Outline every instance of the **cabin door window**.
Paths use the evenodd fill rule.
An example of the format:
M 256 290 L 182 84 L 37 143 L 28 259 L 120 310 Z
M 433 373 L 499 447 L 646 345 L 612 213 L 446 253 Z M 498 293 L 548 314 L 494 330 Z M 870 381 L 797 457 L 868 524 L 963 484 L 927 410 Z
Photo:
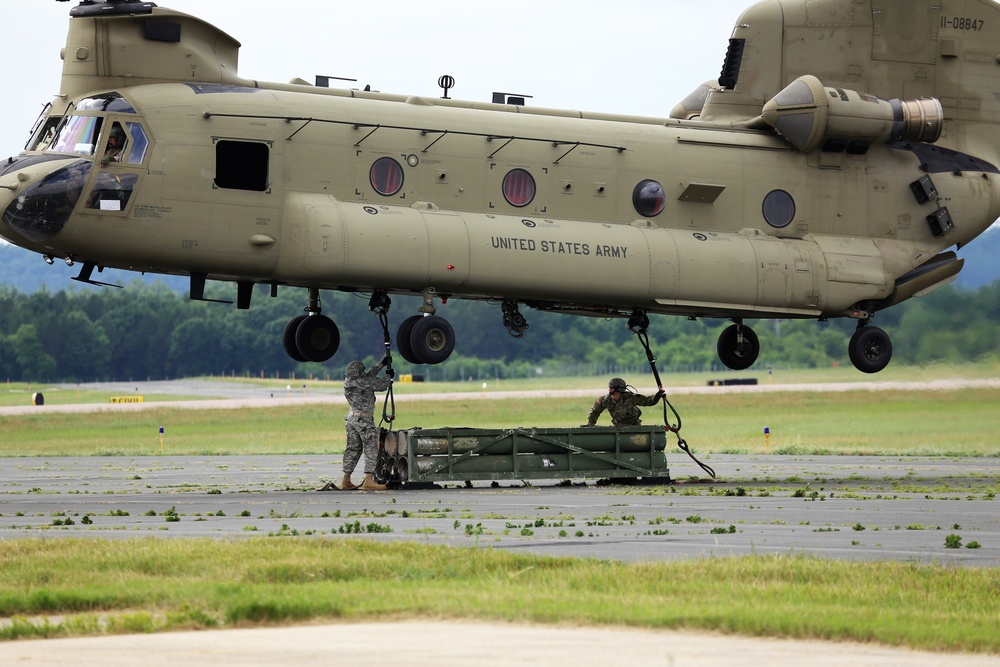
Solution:
M 269 148 L 265 143 L 257 142 L 229 140 L 217 140 L 216 145 L 216 174 L 214 183 L 217 188 L 263 191 L 268 190 Z

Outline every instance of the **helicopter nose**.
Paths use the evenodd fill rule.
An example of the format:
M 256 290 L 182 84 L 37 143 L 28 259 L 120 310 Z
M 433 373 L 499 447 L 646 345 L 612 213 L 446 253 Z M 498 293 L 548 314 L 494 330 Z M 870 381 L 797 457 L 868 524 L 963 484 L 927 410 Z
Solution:
M 0 162 L 0 197 L 7 195 L 20 189 L 23 183 L 28 177 L 18 175 L 18 160 L 12 156 Z
M 14 158 L 8 159 L 0 170 L 0 233 L 8 240 L 15 244 L 40 243 L 50 240 L 60 232 L 67 222 L 81 195 L 92 165 L 89 160 L 61 157 L 37 159 L 30 156 L 20 160 Z
M 29 178 L 26 176 L 21 176 L 17 171 L 14 158 L 8 158 L 0 164 L 0 211 L 5 210 L 11 202 L 16 192 L 22 188 L 24 183 Z M 11 242 L 16 242 L 11 237 L 9 228 L 0 222 L 0 237 Z
M 66 161 L 67 157 L 63 155 L 33 154 L 35 155 L 20 155 L 4 158 L 0 164 L 0 181 L 4 180 L 3 177 L 8 174 L 15 174 L 19 171 L 49 162 Z

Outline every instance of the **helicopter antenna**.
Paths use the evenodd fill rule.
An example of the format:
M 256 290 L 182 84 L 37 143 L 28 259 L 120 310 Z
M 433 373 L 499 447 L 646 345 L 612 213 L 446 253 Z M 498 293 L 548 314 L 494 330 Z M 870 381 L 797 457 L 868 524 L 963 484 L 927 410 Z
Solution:
M 315 75 L 316 87 L 324 87 L 329 88 L 331 80 L 345 81 L 352 82 L 357 82 L 357 79 L 353 78 L 331 76 Z
M 456 83 L 455 78 L 449 75 L 441 75 L 438 80 L 438 86 L 442 88 L 444 93 L 442 99 L 451 99 L 448 95 L 448 91 L 455 86 Z

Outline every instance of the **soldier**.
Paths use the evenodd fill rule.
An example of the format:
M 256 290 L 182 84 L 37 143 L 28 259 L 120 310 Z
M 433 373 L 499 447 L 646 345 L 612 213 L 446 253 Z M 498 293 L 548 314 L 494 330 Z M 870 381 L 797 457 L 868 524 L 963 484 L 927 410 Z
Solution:
M 373 421 L 375 402 L 375 392 L 383 392 L 389 388 L 393 377 L 393 370 L 389 370 L 386 377 L 377 377 L 378 373 L 392 360 L 388 356 L 366 371 L 363 363 L 359 361 L 350 361 L 345 370 L 344 393 L 351 410 L 346 418 L 347 444 L 343 459 L 343 472 L 342 489 L 346 490 L 359 488 L 350 479 L 363 450 L 365 458 L 365 478 L 360 486 L 361 490 L 386 490 L 386 485 L 376 483 L 373 477 L 378 453 L 378 432 Z
M 122 161 L 122 156 L 127 140 L 127 136 L 119 123 L 116 122 L 112 127 L 109 137 L 105 153 L 101 161 L 101 166 L 106 166 L 111 162 L 118 162 Z
M 589 414 L 587 426 L 595 426 L 599 415 L 606 410 L 610 413 L 613 426 L 636 426 L 641 425 L 641 412 L 637 406 L 653 406 L 666 394 L 662 389 L 651 398 L 637 393 L 630 392 L 624 380 L 620 378 L 612 378 L 609 383 L 608 393 L 598 398 Z

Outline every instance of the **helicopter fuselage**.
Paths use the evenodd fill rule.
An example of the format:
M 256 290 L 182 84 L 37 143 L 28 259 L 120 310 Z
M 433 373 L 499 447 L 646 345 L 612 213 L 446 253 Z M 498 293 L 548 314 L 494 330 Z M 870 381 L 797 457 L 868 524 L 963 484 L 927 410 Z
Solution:
M 192 276 L 192 298 L 201 298 L 206 280 L 236 281 L 240 307 L 248 307 L 253 284 L 309 288 L 311 314 L 318 314 L 321 289 L 423 295 L 425 314 L 433 314 L 432 300 L 453 297 L 503 302 L 505 325 L 520 305 L 581 314 L 632 317 L 655 313 L 734 319 L 737 328 L 718 348 L 727 366 L 744 367 L 757 358 L 757 339 L 741 325 L 743 318 L 852 317 L 865 326 L 875 312 L 952 280 L 963 264 L 948 247 L 967 244 L 1000 216 L 1000 171 L 988 160 L 934 142 L 949 126 L 937 100 L 887 101 L 802 75 L 770 98 L 755 118 L 717 120 L 636 117 L 326 88 L 301 83 L 263 83 L 235 77 L 236 42 L 195 18 L 150 6 L 150 20 L 122 12 L 100 17 L 91 3 L 80 7 L 68 43 L 63 85 L 74 90 L 37 130 L 26 152 L 0 166 L 0 234 L 15 244 L 85 267 L 78 279 L 93 283 L 92 270 L 106 267 Z M 455 343 L 449 327 L 427 327 L 404 349 L 415 363 L 445 359 Z M 885 367 L 888 341 L 881 333 L 874 342 L 852 344 L 852 361 L 870 373 Z M 320 352 L 295 333 L 301 319 L 286 331 L 285 345 L 293 359 L 318 361 L 328 357 L 329 340 Z M 710 90 L 705 112 L 720 113 L 729 91 Z M 123 44 L 102 61 L 91 52 L 100 39 Z M 183 81 L 184 61 L 193 77 L 211 70 L 219 76 Z M 171 49 L 177 42 L 189 48 L 183 59 Z M 769 11 L 777 3 L 763 3 L 751 11 Z M 319 328 L 336 338 L 332 321 Z M 409 339 L 412 320 L 399 334 Z

